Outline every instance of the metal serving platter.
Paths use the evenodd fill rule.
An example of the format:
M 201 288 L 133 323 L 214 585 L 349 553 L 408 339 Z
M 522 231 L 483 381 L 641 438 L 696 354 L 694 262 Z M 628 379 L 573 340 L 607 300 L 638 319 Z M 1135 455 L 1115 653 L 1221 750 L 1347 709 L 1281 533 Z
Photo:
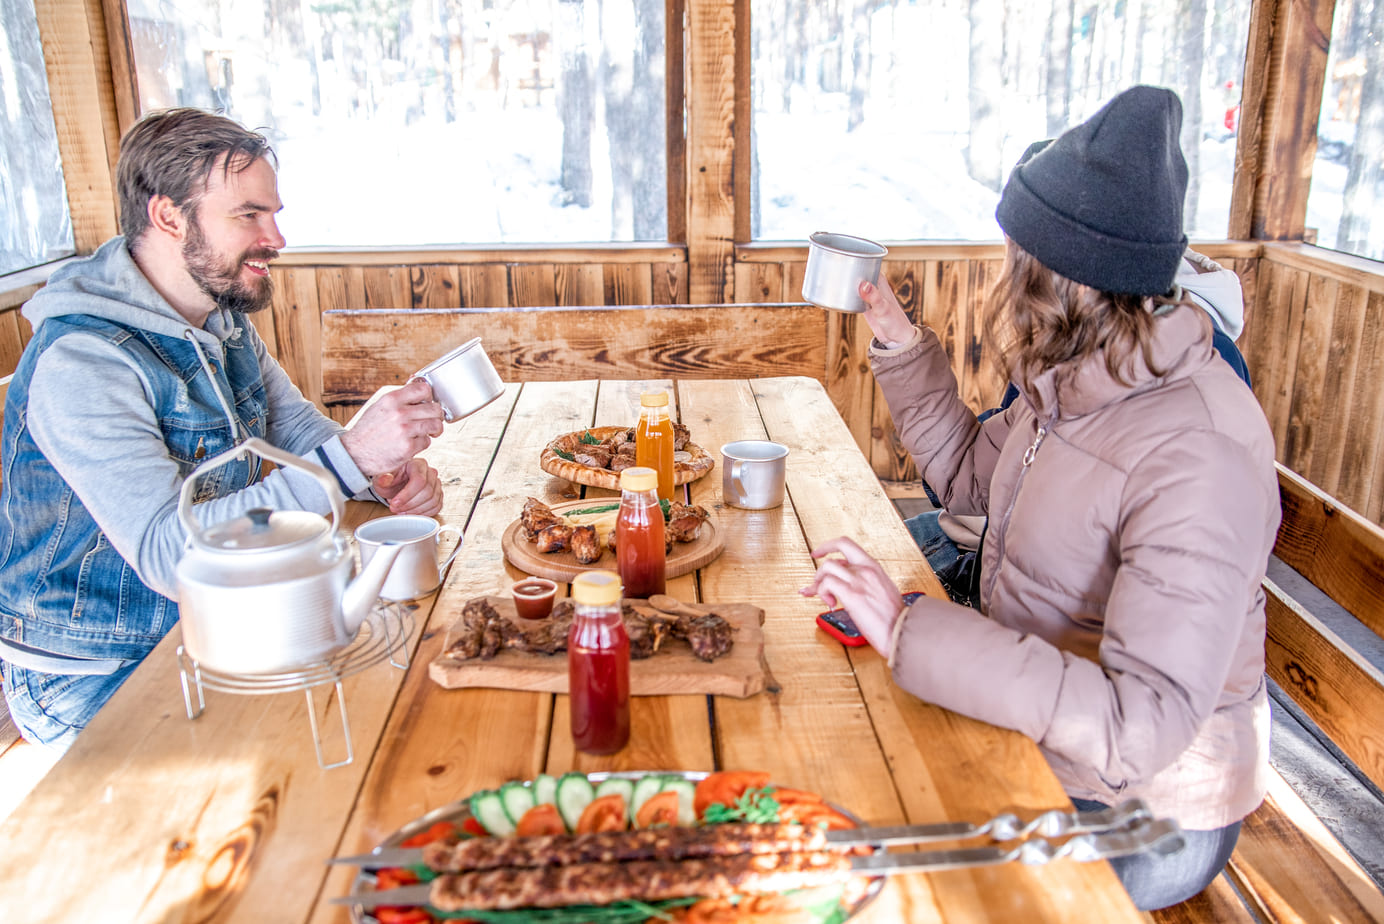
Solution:
M 439 822 L 449 821 L 459 825 L 471 816 L 468 796 L 436 809 L 406 824 L 380 842 L 375 849 L 397 847 L 404 841 L 427 830 Z M 886 876 L 869 877 L 866 887 L 859 889 L 848 888 L 841 903 L 848 919 L 855 916 L 875 899 L 884 886 Z M 593 772 L 585 775 L 594 785 L 611 778 L 622 778 L 635 780 L 650 774 L 680 778 L 697 782 L 709 775 L 706 771 L 650 771 Z M 349 895 L 362 895 L 376 890 L 376 878 L 372 871 L 360 870 L 353 880 Z M 379 924 L 378 919 L 359 905 L 353 905 L 349 908 L 353 924 Z M 858 826 L 864 826 L 864 821 L 853 813 L 837 804 L 828 802 L 829 806 L 849 818 Z M 532 787 L 535 781 L 527 780 L 523 785 Z M 771 780 L 769 786 L 779 785 Z M 876 853 L 883 852 L 883 848 L 877 848 Z

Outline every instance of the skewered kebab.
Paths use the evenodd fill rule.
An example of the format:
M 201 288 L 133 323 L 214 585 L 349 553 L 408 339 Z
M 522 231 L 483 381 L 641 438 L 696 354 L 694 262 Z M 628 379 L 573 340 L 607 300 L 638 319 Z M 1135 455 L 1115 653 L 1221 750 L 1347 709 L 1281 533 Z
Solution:
M 430 883 L 428 904 L 443 912 L 471 910 L 510 910 L 518 908 L 552 908 L 573 905 L 604 905 L 623 900 L 657 901 L 690 897 L 721 897 L 736 894 L 773 893 L 843 881 L 854 873 L 850 856 L 831 852 L 802 852 L 779 854 L 747 854 L 683 860 L 645 860 L 622 863 L 594 863 L 538 868 L 506 868 L 439 876 Z

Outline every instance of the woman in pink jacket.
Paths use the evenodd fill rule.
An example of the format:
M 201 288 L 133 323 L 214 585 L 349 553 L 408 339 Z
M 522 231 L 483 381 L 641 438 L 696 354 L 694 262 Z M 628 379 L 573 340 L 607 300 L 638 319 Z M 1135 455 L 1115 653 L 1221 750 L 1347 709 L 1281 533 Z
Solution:
M 949 512 L 990 516 L 982 552 L 980 610 L 925 596 L 908 608 L 882 567 L 844 536 L 815 549 L 820 571 L 804 592 L 848 609 L 872 646 L 888 657 L 896 683 L 927 701 L 1027 735 L 1036 741 L 1079 809 L 1140 797 L 1188 831 L 1188 847 L 1171 857 L 1133 856 L 1113 864 L 1139 908 L 1161 908 L 1195 895 L 1217 875 L 1234 847 L 1242 818 L 1259 806 L 1266 788 L 1269 718 L 1264 679 L 1265 600 L 1260 585 L 1280 518 L 1272 433 L 1251 391 L 1213 351 L 1211 322 L 1172 284 L 1186 245 L 1181 213 L 1188 172 L 1178 145 L 1182 106 L 1173 92 L 1134 86 L 1013 171 L 996 212 L 1007 239 L 1006 265 L 987 308 L 988 338 L 1022 397 L 982 423 L 960 399 L 949 359 L 933 331 L 914 327 L 888 287 L 861 286 L 873 332 L 872 365 L 902 440 Z

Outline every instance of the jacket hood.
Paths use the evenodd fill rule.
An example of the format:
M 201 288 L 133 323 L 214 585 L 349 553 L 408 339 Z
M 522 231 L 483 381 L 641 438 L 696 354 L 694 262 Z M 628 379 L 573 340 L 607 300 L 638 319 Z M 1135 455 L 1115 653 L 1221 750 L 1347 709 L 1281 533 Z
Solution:
M 88 257 L 72 261 L 54 272 L 46 285 L 27 302 L 21 312 L 35 329 L 47 318 L 81 314 L 181 339 L 190 331 L 205 346 L 234 336 L 237 326 L 231 313 L 223 309 L 213 311 L 202 329 L 195 328 L 158 293 L 133 260 L 122 235 L 108 241 Z
M 1152 351 L 1153 364 L 1163 373 L 1157 376 L 1144 362 L 1141 351 L 1134 351 L 1121 370 L 1124 383 L 1112 376 L 1107 368 L 1103 352 L 1047 370 L 1036 378 L 1028 395 L 1040 421 L 1083 416 L 1121 399 L 1150 389 L 1165 381 L 1190 374 L 1215 357 L 1211 333 L 1203 312 L 1196 307 L 1182 305 L 1156 314 Z

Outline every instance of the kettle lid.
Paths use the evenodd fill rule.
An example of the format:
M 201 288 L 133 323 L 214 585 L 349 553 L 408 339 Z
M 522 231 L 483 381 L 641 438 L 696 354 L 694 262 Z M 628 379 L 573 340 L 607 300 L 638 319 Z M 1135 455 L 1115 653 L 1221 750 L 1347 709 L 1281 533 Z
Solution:
M 286 550 L 295 546 L 318 542 L 331 526 L 327 519 L 310 511 L 274 511 L 264 506 L 248 510 L 245 515 L 209 527 L 193 538 L 198 545 L 215 551 L 234 552 L 258 552 L 273 549 Z

